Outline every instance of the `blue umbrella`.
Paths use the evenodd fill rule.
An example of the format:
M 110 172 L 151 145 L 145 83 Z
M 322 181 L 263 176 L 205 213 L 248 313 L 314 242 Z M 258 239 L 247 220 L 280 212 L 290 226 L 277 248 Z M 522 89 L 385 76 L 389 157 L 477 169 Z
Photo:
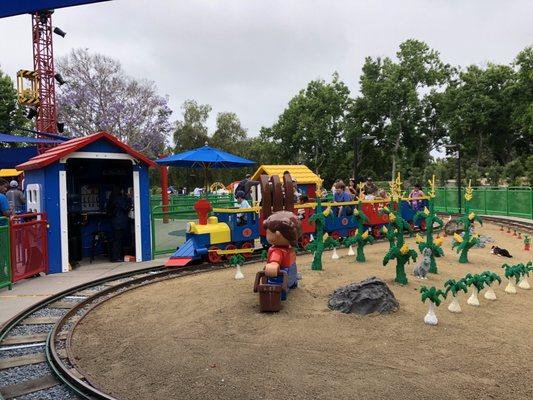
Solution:
M 181 153 L 173 155 L 156 160 L 156 163 L 162 165 L 193 168 L 198 169 L 204 169 L 205 183 L 207 188 L 207 168 L 221 169 L 238 168 L 253 166 L 255 162 L 226 152 L 216 148 L 211 147 L 206 143 L 204 146 Z

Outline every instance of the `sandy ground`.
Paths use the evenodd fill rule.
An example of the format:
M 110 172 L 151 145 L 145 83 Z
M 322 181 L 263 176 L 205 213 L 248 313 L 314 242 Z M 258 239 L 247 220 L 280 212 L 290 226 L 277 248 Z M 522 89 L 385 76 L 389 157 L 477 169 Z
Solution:
M 342 249 L 340 260 L 332 261 L 328 252 L 324 254 L 324 271 L 310 271 L 311 256 L 300 256 L 297 261 L 304 276 L 299 288 L 291 292 L 281 313 L 270 315 L 258 313 L 258 297 L 252 291 L 254 276 L 261 264 L 244 267 L 245 280 L 234 281 L 234 269 L 171 280 L 121 295 L 93 311 L 76 330 L 73 339 L 74 353 L 78 364 L 90 379 L 107 392 L 121 399 L 460 399 L 533 399 L 533 291 L 519 290 L 518 295 L 508 295 L 503 291 L 505 284 L 495 289 L 499 300 L 491 302 L 480 296 L 481 307 L 467 306 L 465 296 L 460 296 L 463 314 L 452 314 L 447 309 L 448 300 L 438 309 L 439 325 L 431 328 L 422 322 L 428 306 L 420 302 L 419 287 L 421 283 L 408 272 L 409 283 L 406 287 L 394 284 L 394 264 L 383 268 L 380 263 L 389 243 L 380 243 L 366 247 L 367 263 L 359 264 Z M 386 281 L 400 302 L 400 310 L 392 315 L 362 317 L 330 311 L 327 307 L 328 296 L 335 288 L 376 275 Z M 438 261 L 440 274 L 432 276 L 422 284 L 441 286 L 449 277 L 460 278 L 469 272 L 476 273 L 489 269 L 501 273 L 500 267 L 506 260 L 490 254 L 488 248 L 471 250 L 469 265 L 457 263 L 458 255 L 451 251 L 451 238 L 446 238 L 444 244 L 446 256 Z M 529 261 L 532 253 L 523 251 L 522 242 L 489 225 L 478 231 L 496 238 L 498 244 L 516 255 L 512 262 Z

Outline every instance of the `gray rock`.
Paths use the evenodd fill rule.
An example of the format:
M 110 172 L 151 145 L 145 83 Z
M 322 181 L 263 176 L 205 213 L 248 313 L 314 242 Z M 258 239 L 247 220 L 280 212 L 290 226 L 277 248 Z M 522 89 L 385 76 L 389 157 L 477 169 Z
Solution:
M 375 277 L 374 277 L 336 289 L 330 296 L 328 307 L 333 310 L 337 310 L 346 313 L 353 313 L 361 315 L 365 315 L 373 313 L 389 313 L 397 311 L 399 304 L 394 295 L 385 282 Z

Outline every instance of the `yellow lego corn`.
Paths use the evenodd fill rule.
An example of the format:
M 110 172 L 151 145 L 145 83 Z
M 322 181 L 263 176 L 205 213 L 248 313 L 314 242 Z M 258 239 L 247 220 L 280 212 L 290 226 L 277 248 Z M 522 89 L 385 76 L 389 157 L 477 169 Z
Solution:
M 454 240 L 459 243 L 462 243 L 463 241 L 463 240 L 462 236 L 458 235 L 460 234 L 454 233 Z
M 426 216 L 429 216 L 430 212 L 428 208 L 426 207 L 425 206 L 423 211 Z
M 424 238 L 419 234 L 418 233 L 415 235 L 415 239 L 416 243 L 420 243 L 424 242 Z
M 369 233 L 370 232 L 366 231 L 360 236 L 364 239 L 368 238 L 369 234 Z
M 400 253 L 403 255 L 407 254 L 409 251 L 410 250 L 408 245 L 406 244 L 404 244 L 400 249 Z

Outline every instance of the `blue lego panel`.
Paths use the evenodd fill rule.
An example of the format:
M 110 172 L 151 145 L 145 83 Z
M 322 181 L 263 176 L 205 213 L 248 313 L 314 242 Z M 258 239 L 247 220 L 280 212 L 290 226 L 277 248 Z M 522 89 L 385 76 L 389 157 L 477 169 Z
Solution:
M 219 221 L 225 223 L 229 226 L 231 234 L 231 240 L 233 243 L 252 242 L 259 237 L 259 215 L 256 213 L 242 213 L 242 217 L 235 213 L 225 213 L 215 213 Z
M 14 0 L 5 0 L 0 3 L 0 18 L 36 12 L 37 11 L 55 9 L 80 5 L 99 2 L 107 1 L 109 0 L 32 0 L 28 1 Z
M 142 261 L 146 261 L 151 260 L 152 256 L 151 237 L 150 205 L 149 175 L 147 165 L 142 165 L 140 166 L 135 166 L 134 170 L 139 170 L 140 189 L 141 221 Z
M 83 152 L 95 152 L 116 153 L 125 153 L 125 151 L 119 147 L 111 143 L 105 139 L 100 139 L 83 147 L 76 151 Z
M 355 229 L 356 224 L 352 216 L 347 216 L 345 211 L 345 209 L 340 217 L 337 216 L 338 210 L 335 206 L 329 216 L 325 220 L 325 224 L 324 231 L 330 233 L 334 232 L 338 232 L 341 237 L 347 237 L 351 230 Z

